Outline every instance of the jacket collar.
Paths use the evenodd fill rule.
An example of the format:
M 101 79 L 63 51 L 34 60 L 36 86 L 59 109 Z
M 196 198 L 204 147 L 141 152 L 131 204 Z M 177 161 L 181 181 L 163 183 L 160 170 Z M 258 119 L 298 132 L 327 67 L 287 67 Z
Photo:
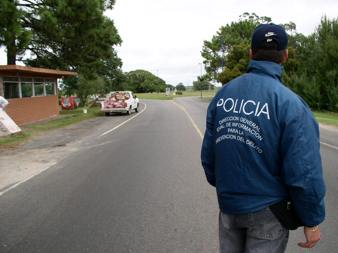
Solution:
M 281 77 L 283 69 L 282 65 L 273 62 L 267 61 L 261 61 L 251 60 L 249 64 L 247 72 L 261 73 L 264 74 L 269 75 L 276 79 L 281 80 Z

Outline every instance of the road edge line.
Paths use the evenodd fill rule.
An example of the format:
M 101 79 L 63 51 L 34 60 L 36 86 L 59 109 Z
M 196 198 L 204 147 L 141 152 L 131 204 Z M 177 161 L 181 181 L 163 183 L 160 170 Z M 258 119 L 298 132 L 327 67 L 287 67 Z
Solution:
M 325 124 L 319 122 L 319 127 L 324 129 L 328 131 L 338 132 L 338 128 L 336 126 Z
M 0 192 L 0 197 L 4 195 L 6 193 L 10 191 L 15 188 L 24 183 L 41 174 L 46 171 L 53 166 L 57 164 L 55 163 L 53 163 L 53 164 L 44 169 L 43 169 L 40 171 L 32 175 L 25 179 L 24 179 L 5 189 L 4 191 Z
M 328 147 L 333 149 L 338 150 L 338 147 L 324 142 L 320 142 L 321 145 Z
M 188 111 L 184 108 L 185 107 L 181 105 L 174 101 L 171 102 L 173 103 L 180 109 L 185 113 L 191 122 L 196 131 L 202 140 L 203 140 L 203 136 L 202 132 L 198 127 L 194 120 L 193 119 L 190 115 Z
M 147 104 L 145 103 L 141 103 L 145 105 L 145 108 L 143 110 L 132 117 L 123 122 L 111 129 L 105 132 L 98 136 L 100 137 L 104 136 L 114 131 L 128 122 L 142 114 L 147 108 Z

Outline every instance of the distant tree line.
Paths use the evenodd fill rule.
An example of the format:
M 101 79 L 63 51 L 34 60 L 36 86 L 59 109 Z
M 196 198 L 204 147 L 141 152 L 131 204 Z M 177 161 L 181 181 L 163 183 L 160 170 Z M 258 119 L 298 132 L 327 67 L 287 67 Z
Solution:
M 321 21 L 315 32 L 308 36 L 296 32 L 296 25 L 292 22 L 283 25 L 289 35 L 289 60 L 284 66 L 285 72 L 283 76 L 283 82 L 298 94 L 305 99 L 312 108 L 323 110 L 338 111 L 338 19 L 329 19 L 324 16 Z M 210 41 L 205 41 L 201 53 L 203 58 L 206 72 L 205 76 L 199 77 L 198 81 L 209 80 L 217 81 L 224 84 L 245 72 L 249 61 L 248 54 L 252 34 L 256 26 L 262 23 L 269 23 L 273 21 L 268 17 L 260 17 L 255 14 L 244 13 L 240 16 L 238 21 L 222 26 L 212 38 Z

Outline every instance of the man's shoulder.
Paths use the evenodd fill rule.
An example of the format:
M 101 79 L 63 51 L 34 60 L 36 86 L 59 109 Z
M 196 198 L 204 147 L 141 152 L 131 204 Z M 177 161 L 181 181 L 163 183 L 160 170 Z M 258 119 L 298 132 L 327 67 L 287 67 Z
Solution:
M 280 88 L 280 94 L 278 100 L 278 110 L 280 111 L 280 115 L 284 115 L 283 117 L 290 120 L 295 119 L 300 120 L 306 118 L 312 118 L 315 122 L 313 114 L 308 104 L 298 95 L 289 88 L 283 85 Z
M 282 83 L 281 84 L 278 88 L 279 93 L 281 94 L 280 99 L 282 103 L 286 103 L 291 105 L 293 106 L 304 107 L 309 108 L 308 104 L 297 94 L 288 87 Z

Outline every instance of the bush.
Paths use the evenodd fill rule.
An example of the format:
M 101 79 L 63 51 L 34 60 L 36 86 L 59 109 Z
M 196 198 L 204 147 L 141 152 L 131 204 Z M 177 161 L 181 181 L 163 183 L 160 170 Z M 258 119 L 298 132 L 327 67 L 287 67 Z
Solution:
M 181 83 L 179 83 L 176 87 L 177 90 L 180 91 L 185 91 L 186 89 L 186 87 Z

